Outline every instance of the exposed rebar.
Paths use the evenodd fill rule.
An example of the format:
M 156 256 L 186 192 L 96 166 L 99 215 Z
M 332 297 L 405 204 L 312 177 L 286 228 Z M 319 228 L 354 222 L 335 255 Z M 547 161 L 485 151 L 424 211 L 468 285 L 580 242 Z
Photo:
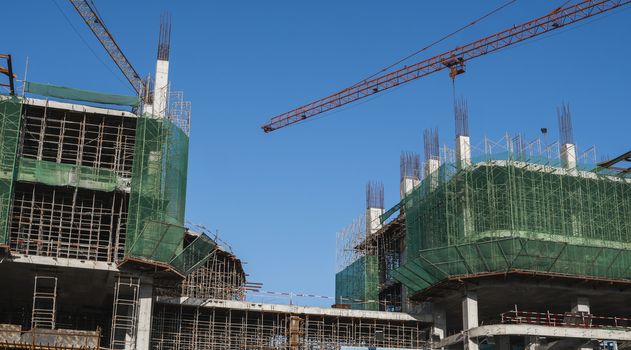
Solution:
M 420 157 L 418 153 L 412 152 L 402 152 L 400 158 L 400 171 L 401 181 L 405 178 L 413 178 L 420 179 Z
M 170 46 L 171 36 L 171 15 L 168 13 L 161 14 L 158 47 L 158 53 L 157 57 L 159 60 L 168 61 L 169 59 Z
M 559 107 L 557 107 L 557 114 L 559 127 L 560 139 L 561 144 L 573 144 L 573 131 L 570 108 L 569 104 L 564 103 Z
M 372 181 L 367 184 L 366 189 L 366 208 L 375 208 L 384 209 L 384 186 L 382 182 L 376 181 Z
M 435 160 L 439 160 L 439 146 L 438 131 L 436 128 L 430 129 L 429 128 L 424 130 L 423 136 L 424 146 L 424 150 L 425 162 L 431 159 Z
M 454 101 L 454 109 L 455 125 L 456 137 L 463 136 L 469 136 L 468 113 L 468 105 L 466 100 L 462 97 Z

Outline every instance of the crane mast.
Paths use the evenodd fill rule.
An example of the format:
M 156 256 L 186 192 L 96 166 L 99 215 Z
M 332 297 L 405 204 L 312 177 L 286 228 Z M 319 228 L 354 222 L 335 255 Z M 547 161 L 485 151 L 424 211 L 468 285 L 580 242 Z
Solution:
M 459 74 L 464 73 L 466 61 L 485 55 L 563 27 L 631 3 L 631 0 L 585 0 L 576 4 L 558 8 L 548 14 L 468 44 L 459 46 L 454 49 L 389 73 L 383 73 L 372 78 L 361 82 L 322 99 L 310 103 L 274 117 L 261 127 L 264 132 L 268 133 L 299 122 L 320 114 L 382 92 L 444 69 L 449 69 L 449 73 L 452 78 Z
M 124 54 L 103 22 L 96 12 L 86 0 L 69 0 L 72 4 L 113 60 L 126 78 L 143 101 L 147 96 L 145 89 L 145 84 Z

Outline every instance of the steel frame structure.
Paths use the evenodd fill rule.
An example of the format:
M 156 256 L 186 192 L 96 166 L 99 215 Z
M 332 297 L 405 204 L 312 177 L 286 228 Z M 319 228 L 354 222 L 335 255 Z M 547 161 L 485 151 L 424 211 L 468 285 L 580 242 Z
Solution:
M 526 40 L 631 3 L 631 0 L 586 0 L 570 6 L 558 8 L 546 15 L 512 27 L 503 31 L 416 63 L 410 65 L 389 73 L 382 73 L 371 79 L 366 80 L 319 100 L 315 101 L 274 117 L 261 127 L 266 133 L 294 124 L 317 115 L 409 82 L 427 75 L 446 69 L 450 69 L 450 75 L 453 79 L 458 74 L 464 73 L 464 64 L 471 59 L 485 55 Z

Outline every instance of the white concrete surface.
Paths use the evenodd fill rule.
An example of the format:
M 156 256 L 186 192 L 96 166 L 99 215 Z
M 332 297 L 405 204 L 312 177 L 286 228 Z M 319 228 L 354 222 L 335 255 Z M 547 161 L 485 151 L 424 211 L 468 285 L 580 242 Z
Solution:
M 562 163 L 565 168 L 572 169 L 576 168 L 577 161 L 576 148 L 575 144 L 562 144 L 560 151 L 560 155 Z
M 0 263 L 12 262 L 13 263 L 23 263 L 43 265 L 59 267 L 81 268 L 86 269 L 91 269 L 111 271 L 119 271 L 115 263 L 110 263 L 97 261 L 93 261 L 74 259 L 49 257 L 32 255 L 18 254 L 12 252 L 11 259 L 6 259 Z
M 135 350 L 150 350 L 151 344 L 151 333 L 152 315 L 154 299 L 153 292 L 153 282 L 151 278 L 141 278 L 139 291 L 138 314 L 137 327 L 136 346 Z
M 405 177 L 401 180 L 400 187 L 400 198 L 402 199 L 408 194 L 415 188 L 420 185 L 420 179 L 416 177 Z
M 365 215 L 366 215 L 365 219 L 366 225 L 366 234 L 369 235 L 374 234 L 381 229 L 383 225 L 380 221 L 380 216 L 384 213 L 384 209 L 380 208 L 368 208 Z
M 465 336 L 463 340 L 465 350 L 478 350 L 479 347 L 475 339 L 469 334 L 469 330 L 478 327 L 478 303 L 477 294 L 473 292 L 466 292 L 462 300 L 463 328 Z
M 568 327 L 558 327 L 538 325 L 522 324 L 498 324 L 494 325 L 484 325 L 468 330 L 468 336 L 472 338 L 509 335 L 514 336 L 533 336 L 555 338 L 591 339 L 621 341 L 631 341 L 631 331 L 594 328 Z M 463 342 L 464 337 L 463 333 L 450 336 L 439 342 L 433 344 L 433 348 L 436 349 Z
M 432 321 L 431 315 L 411 315 L 406 313 L 396 312 L 374 311 L 342 309 L 292 305 L 276 304 L 242 301 L 223 300 L 213 299 L 203 299 L 184 297 L 166 297 L 158 296 L 156 302 L 163 304 L 186 305 L 197 306 L 205 308 L 226 308 L 249 311 L 271 312 L 310 315 L 319 315 L 341 317 L 363 318 L 384 320 L 403 321 L 419 321 L 428 323 Z
M 153 110 L 155 116 L 163 119 L 166 115 L 167 105 L 168 84 L 169 66 L 169 61 L 157 60 L 156 66 L 155 79 L 154 89 Z
M 458 136 L 455 141 L 456 145 L 456 158 L 457 164 L 459 168 L 463 168 L 471 165 L 471 155 L 470 136 Z

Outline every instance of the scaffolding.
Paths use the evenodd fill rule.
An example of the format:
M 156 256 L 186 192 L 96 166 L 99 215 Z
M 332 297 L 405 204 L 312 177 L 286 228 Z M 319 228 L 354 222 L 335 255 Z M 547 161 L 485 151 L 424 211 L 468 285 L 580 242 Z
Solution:
M 186 276 L 181 285 L 181 295 L 183 296 L 204 299 L 238 300 L 245 300 L 245 274 L 240 261 L 234 255 L 217 247 L 207 258 L 203 264 L 195 270 Z
M 139 277 L 126 275 L 119 275 L 116 282 L 115 287 L 110 338 L 110 348 L 119 350 L 132 349 L 135 347 L 137 325 L 140 283 Z
M 22 105 L 20 100 L 16 97 L 12 97 L 0 96 L 0 247 L 8 245 L 9 237 L 8 231 L 11 203 L 11 199 L 15 174 L 16 162 L 20 128 L 20 117 Z
M 156 118 L 151 115 L 144 115 L 138 118 L 136 134 L 135 154 L 132 172 L 132 179 L 127 236 L 126 256 L 152 261 L 167 263 L 182 252 L 185 233 L 184 220 L 189 139 L 188 135 L 190 119 L 190 104 L 183 102 L 181 94 L 170 93 L 169 107 L 165 118 Z
M 379 264 L 376 252 L 372 244 L 366 244 L 366 225 L 365 216 L 361 216 L 337 234 L 337 272 L 335 277 L 336 295 L 336 303 L 350 305 L 353 309 L 379 310 L 378 292 L 379 288 Z
M 45 329 L 55 329 L 57 305 L 57 277 L 45 276 L 36 275 L 34 281 L 33 301 L 31 323 L 31 329 L 36 329 L 40 328 Z
M 27 183 L 15 183 L 10 232 L 11 249 L 17 253 L 62 258 L 68 258 L 95 261 L 113 262 L 123 257 L 125 242 L 125 228 L 128 194 L 120 192 L 106 193 L 74 187 L 56 187 Z
M 482 273 L 521 270 L 577 276 L 616 279 L 631 279 L 631 219 L 631 179 L 627 176 L 612 176 L 584 163 L 570 169 L 563 167 L 559 159 L 548 157 L 550 145 L 537 149 L 538 142 L 526 143 L 522 137 L 506 137 L 507 147 L 503 152 L 492 152 L 501 143 L 485 142 L 485 153 L 463 169 L 451 163 L 445 164 L 431 174 L 404 200 L 406 233 L 406 264 L 395 271 L 395 277 L 414 292 L 419 291 L 449 277 Z
M 303 315 L 277 311 L 246 310 L 218 307 L 201 307 L 170 305 L 157 303 L 154 314 L 151 345 L 154 350 L 202 349 L 207 350 L 274 349 L 299 350 L 338 350 L 343 346 L 421 349 L 427 347 L 423 339 L 425 334 L 419 322 L 411 321 L 400 321 L 320 315 Z
M 72 165 L 79 167 L 86 172 L 93 169 L 103 169 L 114 175 L 129 179 L 131 174 L 134 151 L 136 122 L 135 117 L 105 115 L 50 107 L 50 103 L 47 100 L 43 106 L 26 104 L 22 118 L 22 140 L 19 153 L 21 157 L 38 161 Z

